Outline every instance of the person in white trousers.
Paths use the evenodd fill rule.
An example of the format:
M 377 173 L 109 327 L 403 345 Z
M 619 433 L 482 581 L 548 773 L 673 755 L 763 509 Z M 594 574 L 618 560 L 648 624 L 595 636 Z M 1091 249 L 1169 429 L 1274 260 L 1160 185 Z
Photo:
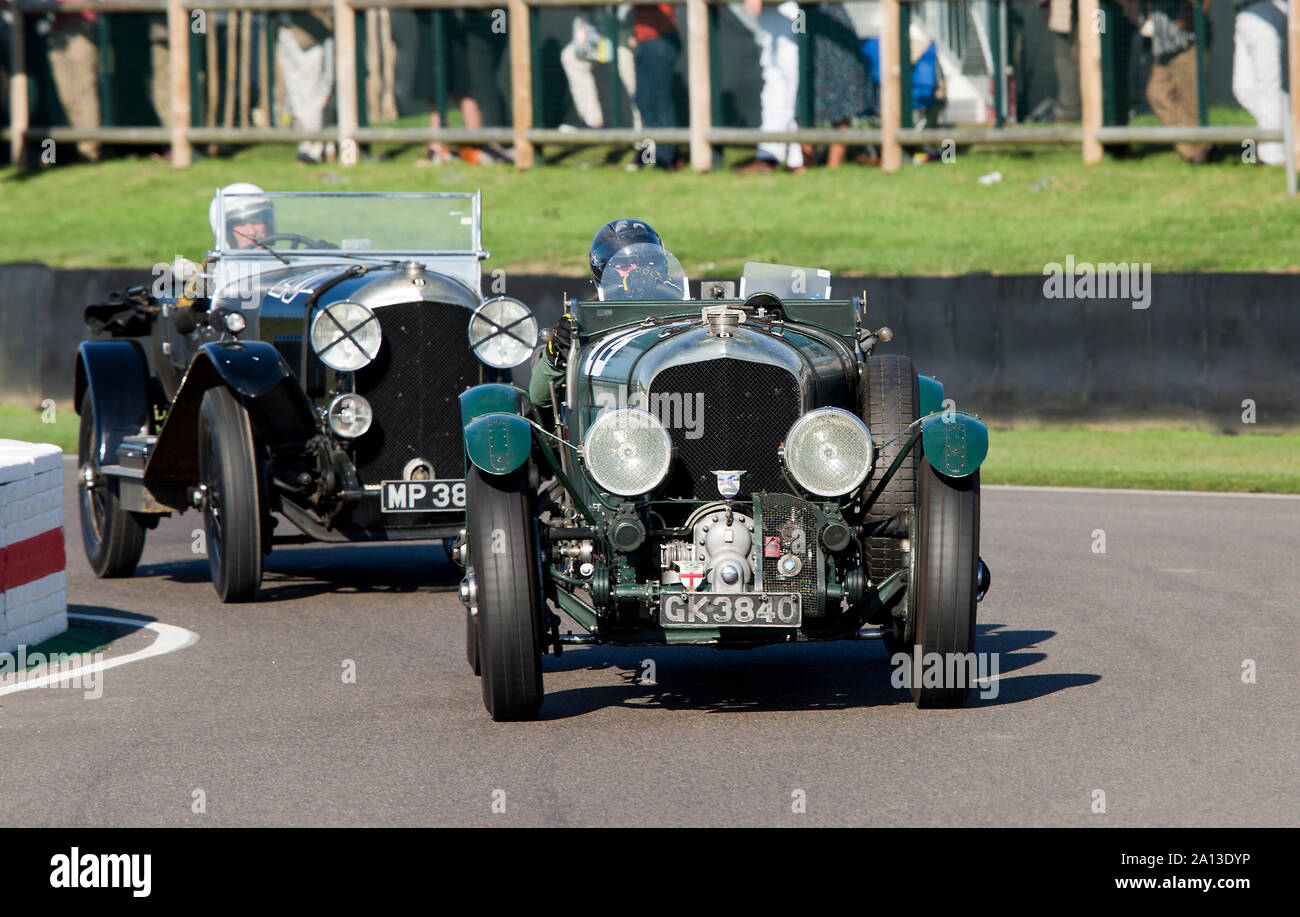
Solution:
M 300 129 L 306 131 L 321 131 L 324 126 L 324 113 L 333 89 L 333 39 L 329 34 L 305 28 L 295 20 L 292 27 L 281 28 L 278 35 L 276 60 L 284 78 L 285 104 Z M 298 160 L 310 163 L 319 163 L 332 151 L 333 143 L 327 145 L 320 140 L 302 141 L 298 146 Z
M 575 17 L 574 38 L 561 50 L 561 63 L 565 73 L 577 112 L 588 128 L 600 128 L 604 126 L 603 112 L 593 70 L 593 62 L 590 57 L 579 53 L 580 46 L 590 46 L 598 40 L 598 36 L 584 35 L 580 36 L 578 32 L 594 28 L 589 21 L 580 17 Z M 635 61 L 633 48 L 621 42 L 615 50 L 618 72 L 629 99 L 634 100 L 636 88 Z M 640 113 L 633 101 L 630 105 L 633 128 L 639 131 L 642 126 Z M 620 6 L 618 15 L 621 22 L 626 16 L 626 8 Z
M 796 115 L 799 85 L 799 52 L 796 22 L 800 20 L 798 3 L 793 0 L 786 0 L 778 5 L 764 5 L 763 0 L 745 0 L 744 10 L 755 18 L 763 84 L 760 95 L 761 115 L 761 129 L 767 131 L 788 131 L 797 128 Z M 770 172 L 778 165 L 785 165 L 791 170 L 802 171 L 804 167 L 802 147 L 798 142 L 768 142 L 759 144 L 756 159 L 738 172 Z
M 1287 10 L 1285 0 L 1264 0 L 1239 7 L 1235 20 L 1232 90 L 1235 98 L 1255 119 L 1260 128 L 1279 129 L 1283 126 L 1282 95 L 1287 22 Z M 1284 145 L 1279 142 L 1258 143 L 1257 155 L 1259 162 L 1271 165 L 1282 165 L 1284 161 Z

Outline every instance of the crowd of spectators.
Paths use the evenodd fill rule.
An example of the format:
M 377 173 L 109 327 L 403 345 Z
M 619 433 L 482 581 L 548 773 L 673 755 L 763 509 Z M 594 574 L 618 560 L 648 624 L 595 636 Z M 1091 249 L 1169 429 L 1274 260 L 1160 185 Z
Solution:
M 872 114 L 878 77 L 878 5 L 867 2 L 800 4 L 793 0 L 741 0 L 727 8 L 753 35 L 759 64 L 753 86 L 763 131 L 790 132 L 800 128 L 801 92 L 810 102 L 801 109 L 806 126 L 845 128 Z M 685 123 L 673 82 L 683 50 L 682 8 L 665 3 L 572 8 L 572 37 L 557 53 L 566 89 L 579 123 L 563 129 L 600 128 L 607 124 L 594 68 L 610 64 L 627 98 L 632 128 L 641 132 Z M 509 47 L 501 9 L 460 9 L 441 13 L 442 80 L 435 81 L 432 62 L 440 52 L 429 41 L 431 10 L 417 11 L 415 37 L 387 36 L 389 63 L 395 48 L 418 57 L 411 94 L 427 108 L 430 127 L 441 127 L 446 100 L 456 106 L 466 129 L 507 123 L 509 102 L 501 87 Z M 1130 42 L 1145 42 L 1151 57 L 1145 99 L 1162 125 L 1199 124 L 1198 81 L 1212 35 L 1195 22 L 1197 7 L 1208 14 L 1211 0 L 1118 0 L 1121 21 L 1110 24 L 1119 36 L 1111 66 L 1123 70 Z M 321 133 L 330 112 L 335 79 L 332 21 L 329 12 L 277 13 L 273 52 L 285 121 L 305 131 Z M 1232 0 L 1235 4 L 1231 88 L 1236 101 L 1265 129 L 1283 126 L 1287 0 Z M 67 122 L 74 127 L 97 127 L 101 122 L 98 76 L 102 71 L 95 12 L 47 15 L 38 22 L 52 84 Z M 1051 106 L 1054 121 L 1079 121 L 1078 54 L 1080 24 L 1076 0 L 1036 0 L 1044 8 L 1057 90 Z M 819 154 L 808 146 L 785 140 L 761 143 L 740 172 L 802 171 L 817 160 L 834 169 L 846 161 L 845 144 L 830 144 Z M 909 45 L 914 105 L 920 114 L 943 95 L 943 76 L 933 42 L 914 28 Z M 156 15 L 149 24 L 150 95 L 160 125 L 169 123 L 166 20 Z M 497 144 L 448 146 L 432 141 L 420 163 L 438 165 L 457 157 L 474 165 L 513 161 L 512 150 Z M 648 144 L 637 166 L 679 168 L 683 157 L 675 143 Z M 297 146 L 298 159 L 318 163 L 337 154 L 330 141 L 310 137 Z M 1207 143 L 1177 143 L 1177 153 L 1188 162 L 1204 162 L 1212 151 Z M 1261 143 L 1257 152 L 1261 163 L 1281 163 L 1281 143 Z M 98 142 L 78 142 L 78 156 L 92 161 L 101 155 Z

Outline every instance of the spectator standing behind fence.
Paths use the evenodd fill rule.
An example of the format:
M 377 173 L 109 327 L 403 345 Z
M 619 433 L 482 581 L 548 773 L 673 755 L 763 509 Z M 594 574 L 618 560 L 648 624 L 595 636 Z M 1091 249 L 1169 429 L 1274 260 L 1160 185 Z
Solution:
M 762 75 L 762 88 L 760 93 L 761 119 L 760 129 L 767 131 L 790 131 L 797 128 L 796 115 L 799 80 L 799 50 L 794 28 L 799 15 L 799 5 L 793 0 L 786 0 L 778 5 L 764 5 L 763 0 L 744 0 L 745 11 L 755 18 L 760 49 L 760 67 Z M 769 173 L 782 164 L 795 172 L 804 172 L 803 151 L 799 143 L 768 142 L 759 144 L 755 160 L 737 169 L 738 174 Z
M 168 28 L 165 16 L 149 16 L 148 32 L 150 50 L 151 86 L 151 100 L 160 125 L 166 127 L 170 126 L 171 106 L 169 66 Z
M 1206 51 L 1197 47 L 1193 23 L 1193 6 L 1188 0 L 1150 0 L 1148 16 L 1140 32 L 1151 40 L 1152 66 L 1146 89 L 1148 102 L 1161 123 L 1168 126 L 1194 126 L 1199 124 L 1197 55 Z M 1193 163 L 1203 163 L 1208 159 L 1211 147 L 1209 143 L 1175 143 L 1175 147 L 1182 160 Z M 1209 0 L 1202 0 L 1203 9 L 1208 9 Z
M 677 127 L 677 116 L 672 89 L 673 67 L 682 47 L 674 14 L 671 4 L 637 5 L 633 14 L 635 46 L 635 101 L 645 128 Z M 668 143 L 653 144 L 654 165 L 664 168 L 676 168 L 677 145 Z
M 1232 88 L 1234 97 L 1255 119 L 1259 127 L 1266 129 L 1281 129 L 1283 125 L 1283 78 L 1286 42 L 1287 6 L 1282 0 L 1268 0 L 1256 2 L 1239 3 L 1235 20 Z M 1281 142 L 1258 143 L 1257 160 L 1270 165 L 1284 165 L 1284 148 Z
M 284 77 L 285 103 L 297 126 L 301 130 L 318 132 L 323 130 L 325 109 L 332 95 L 334 54 L 330 14 L 305 12 L 282 15 L 282 26 L 277 41 L 277 63 Z M 304 140 L 298 144 L 297 159 L 309 163 L 319 163 L 334 152 L 333 145 L 319 140 Z
M 605 122 L 593 70 L 594 63 L 608 63 L 613 59 L 628 96 L 633 100 L 631 115 L 634 129 L 639 131 L 642 127 L 641 114 L 635 103 L 636 91 L 635 53 L 632 42 L 610 42 L 591 21 L 598 14 L 583 7 L 584 14 L 575 15 L 573 21 L 572 40 L 561 50 L 560 58 L 576 110 L 587 128 L 602 128 Z M 618 20 L 621 27 L 630 9 L 626 6 L 618 8 Z
M 1078 32 L 1074 0 L 1040 0 L 1040 5 L 1048 5 L 1048 29 L 1052 33 L 1053 51 L 1053 65 L 1057 83 L 1057 110 L 1055 120 L 1070 122 L 1079 121 L 1081 117 L 1081 103 L 1079 77 Z
M 866 62 L 860 50 L 860 42 L 847 11 L 841 3 L 823 3 L 810 7 L 806 12 L 811 39 L 813 60 L 813 122 L 817 127 L 828 126 L 846 129 L 852 119 L 864 113 L 868 104 Z M 827 168 L 836 168 L 844 162 L 847 146 L 841 142 L 829 145 L 826 164 Z M 811 147 L 804 147 L 804 159 L 811 158 Z
M 99 54 L 95 39 L 96 13 L 88 12 L 55 15 L 48 41 L 48 61 L 57 94 L 71 128 L 94 129 L 100 127 L 100 111 L 98 86 Z M 100 155 L 100 143 L 92 141 L 81 141 L 76 144 L 77 153 L 86 160 L 97 161 Z
M 499 72 L 507 49 L 506 19 L 495 10 L 465 9 L 446 12 L 446 37 L 442 48 L 431 48 L 429 58 L 422 54 L 418 66 L 421 81 L 428 79 L 423 96 L 431 102 L 430 125 L 435 130 L 441 127 L 442 118 L 430 86 L 435 66 L 445 66 L 448 98 L 458 101 L 465 129 L 482 129 L 486 123 L 503 124 L 506 120 L 504 99 L 498 85 Z M 459 155 L 464 162 L 474 165 L 513 161 L 513 154 L 495 143 L 481 147 L 470 144 L 459 147 Z M 450 160 L 450 154 L 441 143 L 429 143 L 427 158 L 419 160 L 417 164 L 441 164 Z M 445 54 L 445 60 L 440 63 L 436 57 Z M 437 11 L 425 11 L 424 15 L 432 15 Z

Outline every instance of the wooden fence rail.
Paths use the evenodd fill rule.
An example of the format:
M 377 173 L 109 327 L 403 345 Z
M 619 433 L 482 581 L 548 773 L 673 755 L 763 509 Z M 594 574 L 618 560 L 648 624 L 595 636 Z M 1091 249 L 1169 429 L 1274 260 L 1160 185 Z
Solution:
M 194 143 L 243 143 L 336 140 L 345 166 L 356 163 L 355 144 L 379 142 L 511 143 L 517 169 L 532 168 L 536 144 L 632 143 L 645 140 L 689 144 L 689 165 L 698 172 L 712 169 L 714 146 L 755 144 L 764 141 L 818 143 L 879 143 L 883 170 L 890 173 L 902 167 L 902 146 L 939 142 L 995 144 L 1079 144 L 1085 164 L 1101 162 L 1106 144 L 1197 142 L 1286 141 L 1288 184 L 1294 186 L 1300 148 L 1300 91 L 1290 93 L 1285 127 L 1282 131 L 1245 127 L 1103 127 L 1102 118 L 1101 34 L 1097 28 L 1099 0 L 1078 0 L 1081 127 L 967 127 L 916 129 L 903 127 L 901 7 L 907 0 L 882 0 L 880 129 L 835 131 L 811 129 L 777 132 L 712 126 L 708 6 L 730 0 L 683 0 L 686 10 L 688 127 L 641 130 L 595 129 L 564 131 L 537 128 L 532 124 L 533 108 L 530 9 L 584 6 L 617 6 L 621 0 L 402 0 L 21 0 L 13 0 L 9 128 L 11 162 L 24 162 L 27 141 L 49 138 L 59 141 L 91 140 L 127 144 L 170 144 L 172 165 L 181 169 L 191 164 Z M 379 8 L 452 9 L 504 9 L 508 18 L 512 120 L 510 127 L 477 129 L 361 127 L 358 115 L 355 12 Z M 334 15 L 336 128 L 316 132 L 249 126 L 191 126 L 190 13 L 196 10 L 213 13 L 331 11 Z M 26 58 L 25 18 L 34 14 L 79 12 L 166 14 L 168 27 L 170 128 L 123 127 L 87 129 L 40 127 L 29 124 L 29 76 Z M 1289 4 L 1287 36 L 1290 86 L 1300 82 L 1300 10 Z M 247 106 L 247 89 L 244 85 L 240 105 Z

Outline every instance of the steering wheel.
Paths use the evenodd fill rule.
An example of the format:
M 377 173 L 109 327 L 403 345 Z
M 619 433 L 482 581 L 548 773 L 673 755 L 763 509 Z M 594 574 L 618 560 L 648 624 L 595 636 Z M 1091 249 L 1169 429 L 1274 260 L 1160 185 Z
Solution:
M 270 248 L 275 242 L 282 241 L 291 242 L 289 249 L 335 249 L 339 246 L 324 240 L 317 240 L 295 233 L 274 233 L 262 237 L 256 241 Z

